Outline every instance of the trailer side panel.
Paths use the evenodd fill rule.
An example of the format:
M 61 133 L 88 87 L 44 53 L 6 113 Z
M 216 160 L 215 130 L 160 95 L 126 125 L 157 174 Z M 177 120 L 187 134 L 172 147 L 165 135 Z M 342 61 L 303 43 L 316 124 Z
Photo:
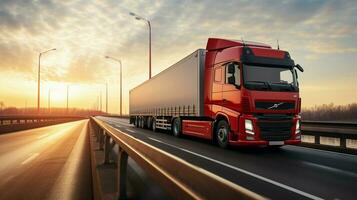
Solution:
M 203 116 L 203 98 L 202 100 L 203 86 L 204 60 L 205 49 L 199 49 L 178 62 L 142 84 L 131 90 L 129 95 L 130 101 L 130 115 L 148 115 L 152 116 L 165 115 L 178 115 Z

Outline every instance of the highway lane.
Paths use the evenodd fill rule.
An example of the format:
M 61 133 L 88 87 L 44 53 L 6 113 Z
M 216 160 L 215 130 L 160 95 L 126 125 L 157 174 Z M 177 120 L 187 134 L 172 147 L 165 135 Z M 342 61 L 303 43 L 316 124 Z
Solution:
M 278 150 L 270 150 L 263 148 L 238 148 L 227 150 L 221 149 L 213 145 L 208 141 L 188 137 L 180 138 L 176 138 L 166 133 L 155 133 L 151 131 L 135 128 L 124 119 L 98 117 L 113 126 L 141 140 L 177 156 L 185 160 L 255 192 L 272 199 L 356 199 L 355 191 L 357 180 L 357 156 L 293 146 L 286 146 Z
M 91 199 L 91 177 L 89 147 L 87 132 L 87 126 L 88 120 L 81 120 L 62 124 L 11 133 L 0 135 L 0 199 Z

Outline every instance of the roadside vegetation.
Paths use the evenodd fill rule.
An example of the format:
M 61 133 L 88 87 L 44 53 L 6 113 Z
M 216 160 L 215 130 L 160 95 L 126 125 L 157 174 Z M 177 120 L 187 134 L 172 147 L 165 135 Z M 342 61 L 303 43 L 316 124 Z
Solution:
M 335 105 L 332 103 L 328 104 L 325 104 L 308 108 L 303 108 L 302 111 L 302 119 L 304 120 L 325 121 L 357 121 L 357 103 L 355 103 L 344 105 Z

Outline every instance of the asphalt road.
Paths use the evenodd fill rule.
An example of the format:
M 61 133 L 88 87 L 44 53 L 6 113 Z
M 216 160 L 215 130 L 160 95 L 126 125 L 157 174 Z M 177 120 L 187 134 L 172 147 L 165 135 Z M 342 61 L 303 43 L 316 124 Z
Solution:
M 92 199 L 92 193 L 89 145 L 87 130 L 87 120 L 72 122 L 40 128 L 0 135 L 0 199 L 63 199 Z
M 357 156 L 313 149 L 295 146 L 285 146 L 277 150 L 271 150 L 264 148 L 236 148 L 227 150 L 218 148 L 209 141 L 194 138 L 190 137 L 176 138 L 166 132 L 157 133 L 147 130 L 136 128 L 128 123 L 128 120 L 116 118 L 110 118 L 98 117 L 114 127 L 127 133 L 139 139 L 185 160 L 220 176 L 268 198 L 273 199 L 356 199 L 357 179 Z

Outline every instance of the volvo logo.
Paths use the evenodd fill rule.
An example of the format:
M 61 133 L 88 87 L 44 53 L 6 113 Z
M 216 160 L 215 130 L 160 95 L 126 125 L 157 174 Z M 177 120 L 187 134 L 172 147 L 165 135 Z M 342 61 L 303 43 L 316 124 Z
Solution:
M 268 109 L 275 109 L 279 107 L 280 105 L 285 104 L 283 102 L 281 103 L 277 103 L 272 106 L 267 108 Z

